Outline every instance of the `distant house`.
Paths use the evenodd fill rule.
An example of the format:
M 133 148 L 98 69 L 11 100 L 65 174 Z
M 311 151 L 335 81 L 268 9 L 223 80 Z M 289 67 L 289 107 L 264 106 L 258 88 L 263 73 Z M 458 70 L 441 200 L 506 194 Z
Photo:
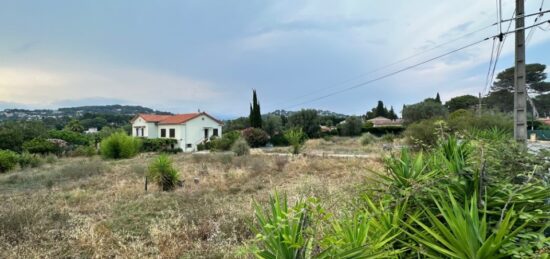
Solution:
M 98 128 L 94 128 L 96 127 L 92 128 L 87 129 L 89 130 L 84 131 L 85 134 L 91 134 L 96 133 L 98 132 Z
M 402 119 L 399 119 L 393 120 L 383 117 L 379 117 L 381 116 L 368 120 L 367 121 L 367 122 L 371 122 L 373 125 L 373 127 L 379 127 L 398 126 L 402 126 Z
M 155 138 L 167 138 L 176 139 L 180 148 L 185 152 L 197 151 L 197 145 L 209 139 L 213 136 L 221 136 L 223 123 L 219 120 L 204 112 L 199 113 L 194 113 L 171 115 L 141 114 L 136 115 L 131 121 L 132 125 L 132 134 L 134 137 Z

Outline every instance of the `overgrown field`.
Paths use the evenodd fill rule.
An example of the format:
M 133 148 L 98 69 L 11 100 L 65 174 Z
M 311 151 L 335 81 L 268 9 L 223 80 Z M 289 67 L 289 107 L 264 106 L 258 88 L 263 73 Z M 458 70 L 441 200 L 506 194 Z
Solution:
M 360 192 L 371 170 L 382 170 L 380 161 L 374 159 L 311 157 L 305 156 L 283 157 L 263 155 L 253 155 L 238 157 L 227 154 L 215 154 L 171 155 L 177 170 L 181 173 L 184 184 L 172 192 L 160 192 L 157 186 L 150 182 L 148 192 L 144 191 L 144 178 L 148 165 L 156 155 L 145 153 L 131 159 L 119 160 L 103 160 L 98 157 L 86 158 L 65 158 L 39 167 L 19 170 L 0 175 L 0 258 L 162 258 L 228 258 L 245 257 L 245 243 L 254 238 L 249 228 L 254 216 L 253 199 L 264 204 L 275 189 L 288 195 L 290 200 L 296 200 L 300 197 L 313 196 L 321 198 L 329 211 L 343 211 L 350 200 Z

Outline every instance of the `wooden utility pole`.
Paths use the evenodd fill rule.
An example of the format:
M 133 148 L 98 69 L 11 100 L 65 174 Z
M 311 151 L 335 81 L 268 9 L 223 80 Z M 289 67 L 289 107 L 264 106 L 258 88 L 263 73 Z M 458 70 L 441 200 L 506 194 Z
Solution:
M 516 0 L 516 13 L 515 26 L 516 30 L 515 35 L 515 56 L 514 99 L 514 136 L 517 141 L 525 143 L 527 139 L 527 119 L 526 115 L 527 111 L 526 102 L 527 90 L 526 92 L 525 51 L 525 37 L 524 6 L 524 0 Z
M 480 118 L 482 114 L 482 99 L 481 92 L 479 92 L 478 97 L 479 104 L 478 105 L 478 114 Z

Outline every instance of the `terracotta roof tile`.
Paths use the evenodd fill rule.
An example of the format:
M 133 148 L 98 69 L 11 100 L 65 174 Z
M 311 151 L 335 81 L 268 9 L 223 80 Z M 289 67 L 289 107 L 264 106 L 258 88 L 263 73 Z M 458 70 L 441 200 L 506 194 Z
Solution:
M 191 113 L 185 114 L 167 115 L 145 114 L 140 114 L 135 117 L 132 121 L 132 122 L 139 117 L 143 118 L 145 121 L 150 122 L 155 122 L 159 124 L 180 124 L 184 123 L 201 115 L 204 115 L 208 117 L 221 124 L 223 123 L 208 114 L 204 112 L 201 113 Z

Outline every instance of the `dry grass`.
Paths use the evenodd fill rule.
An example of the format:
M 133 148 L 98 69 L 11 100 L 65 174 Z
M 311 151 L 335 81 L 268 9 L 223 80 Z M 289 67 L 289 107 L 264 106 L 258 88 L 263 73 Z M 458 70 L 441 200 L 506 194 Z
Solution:
M 287 193 L 292 200 L 304 195 L 314 195 L 323 199 L 331 210 L 338 211 L 354 196 L 357 186 L 364 181 L 369 169 L 379 169 L 380 165 L 376 161 L 353 158 L 328 158 L 300 156 L 286 158 L 264 155 L 255 155 L 236 157 L 226 154 L 215 154 L 173 155 L 174 163 L 185 181 L 184 187 L 168 193 L 160 193 L 155 185 L 150 185 L 148 193 L 144 191 L 144 174 L 153 154 L 142 154 L 135 158 L 118 161 L 104 161 L 97 159 L 68 158 L 36 168 L 0 175 L 0 258 L 231 258 L 236 258 L 246 242 L 253 237 L 247 227 L 253 216 L 251 200 L 266 201 L 273 190 Z

